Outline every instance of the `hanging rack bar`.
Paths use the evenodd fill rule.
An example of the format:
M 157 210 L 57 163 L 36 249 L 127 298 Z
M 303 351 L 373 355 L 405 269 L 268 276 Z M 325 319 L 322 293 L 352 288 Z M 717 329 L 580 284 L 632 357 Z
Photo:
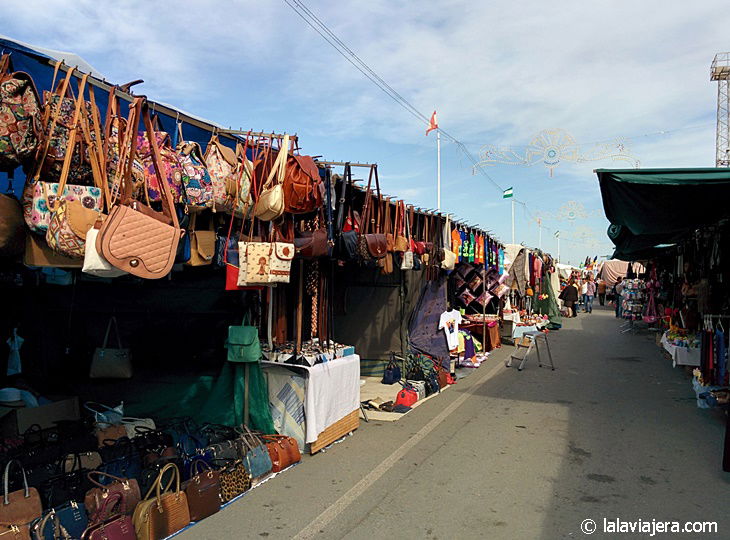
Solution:
M 330 166 L 344 166 L 348 164 L 346 162 L 332 161 L 321 161 L 319 160 L 315 163 Z M 378 164 L 371 164 L 354 162 L 350 162 L 349 165 L 352 167 L 365 167 L 370 168 Z
M 255 137 L 265 137 L 277 139 L 283 139 L 286 134 L 281 134 L 269 132 L 261 132 L 242 130 L 222 129 L 218 132 L 230 135 L 246 136 Z M 290 140 L 294 141 L 298 141 L 298 135 L 289 135 Z

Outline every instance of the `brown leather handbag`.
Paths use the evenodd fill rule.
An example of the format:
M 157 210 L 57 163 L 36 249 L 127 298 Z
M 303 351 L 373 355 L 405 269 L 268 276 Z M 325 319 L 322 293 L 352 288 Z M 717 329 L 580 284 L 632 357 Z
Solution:
M 173 203 L 173 198 L 166 180 L 162 177 L 160 155 L 149 113 L 148 106 L 144 98 L 136 98 L 131 108 L 129 125 L 123 149 L 123 157 L 124 175 L 121 199 L 111 210 L 108 218 L 103 224 L 97 238 L 97 250 L 114 266 L 141 278 L 152 279 L 162 278 L 168 275 L 174 263 L 178 244 L 182 234 Z M 131 199 L 132 187 L 131 173 L 136 147 L 136 133 L 140 115 L 143 119 L 152 150 L 154 167 L 162 200 L 162 213 L 157 212 L 145 204 Z
M 294 214 L 310 213 L 322 206 L 323 194 L 323 185 L 317 165 L 311 157 L 291 154 L 287 157 L 286 172 L 283 184 L 285 211 Z
M 396 211 L 396 223 L 395 230 L 394 251 L 399 252 L 403 252 L 407 251 L 409 247 L 409 243 L 405 233 L 405 203 L 402 201 L 398 201 L 398 205 Z
M 220 483 L 219 472 L 213 470 L 203 459 L 193 461 L 192 470 L 193 476 L 187 481 L 183 485 L 187 498 L 191 521 L 199 521 L 216 513 L 220 510 Z
M 301 454 L 296 440 L 291 437 L 280 435 L 266 435 L 261 437 L 266 443 L 267 448 L 272 464 L 272 472 L 276 473 L 281 471 L 292 465 L 301 461 Z
M 193 212 L 190 222 L 190 233 L 191 255 L 189 260 L 186 264 L 190 266 L 198 266 L 211 265 L 215 254 L 216 234 L 214 228 L 214 221 L 211 215 L 209 230 L 196 230 L 195 227 L 197 214 Z
M 175 464 L 170 463 L 164 466 L 160 471 L 157 478 L 144 498 L 137 506 L 134 512 L 133 521 L 138 540 L 160 540 L 179 531 L 191 522 L 186 493 L 180 489 L 180 475 L 179 470 Z M 165 488 L 162 488 L 162 480 L 166 472 L 172 468 L 173 474 Z M 174 490 L 171 489 L 174 483 Z
M 92 471 L 87 474 L 87 478 L 95 486 L 87 491 L 84 500 L 85 507 L 92 521 L 100 521 L 107 518 L 104 513 L 100 514 L 105 502 L 112 496 L 118 494 L 120 499 L 118 510 L 121 514 L 131 515 L 141 499 L 140 489 L 137 480 L 118 477 L 101 471 Z M 113 479 L 113 482 L 107 485 L 103 485 L 96 479 L 102 476 Z
M 11 538 L 21 538 L 30 540 L 30 522 L 42 516 L 42 504 L 38 491 L 33 487 L 29 487 L 25 471 L 19 461 L 11 460 L 6 465 L 3 477 L 3 499 L 0 505 L 0 536 L 7 535 Z M 9 475 L 11 467 L 15 463 L 22 470 L 24 488 L 9 493 Z
M 381 233 L 379 214 L 376 217 L 376 211 L 371 213 L 371 209 L 377 206 L 381 200 L 381 196 L 377 169 L 377 165 L 373 165 L 370 170 L 368 185 L 365 196 L 365 205 L 363 217 L 363 221 L 364 233 L 358 237 L 358 252 L 360 256 L 365 262 L 375 259 L 380 259 L 386 256 L 387 250 L 387 244 L 385 235 Z M 373 203 L 372 199 L 371 187 L 373 176 L 375 179 L 377 194 Z M 371 232 L 374 226 L 375 231 Z

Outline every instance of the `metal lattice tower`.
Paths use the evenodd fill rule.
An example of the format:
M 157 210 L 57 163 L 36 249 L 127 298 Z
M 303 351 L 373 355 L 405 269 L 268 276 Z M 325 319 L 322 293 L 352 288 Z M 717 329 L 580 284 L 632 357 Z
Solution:
M 717 116 L 716 139 L 716 167 L 730 167 L 730 52 L 716 54 L 711 65 L 711 76 L 710 81 L 718 81 Z

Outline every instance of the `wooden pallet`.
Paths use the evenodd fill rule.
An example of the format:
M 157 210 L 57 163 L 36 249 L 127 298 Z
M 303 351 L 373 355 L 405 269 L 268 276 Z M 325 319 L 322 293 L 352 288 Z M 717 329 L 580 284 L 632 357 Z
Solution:
M 314 454 L 323 448 L 353 431 L 359 427 L 359 408 L 352 412 L 328 427 L 320 434 L 317 440 L 310 445 L 310 454 Z

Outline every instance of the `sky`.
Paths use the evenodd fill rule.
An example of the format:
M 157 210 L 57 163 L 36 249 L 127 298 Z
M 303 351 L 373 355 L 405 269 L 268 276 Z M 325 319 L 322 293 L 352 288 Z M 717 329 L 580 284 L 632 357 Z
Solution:
M 689 4 L 679 1 L 466 1 L 305 0 L 306 6 L 364 61 L 423 114 L 437 110 L 440 127 L 459 140 L 479 159 L 482 148 L 499 146 L 523 155 L 532 138 L 546 129 L 571 135 L 581 155 L 601 156 L 619 140 L 643 168 L 713 166 L 717 88 L 709 79 L 709 66 L 716 53 L 730 50 L 726 2 L 706 0 Z M 428 209 L 436 207 L 436 133 L 425 137 L 425 125 L 408 113 L 362 75 L 282 1 L 140 0 L 117 2 L 94 0 L 4 0 L 0 34 L 42 47 L 71 51 L 83 57 L 110 81 L 146 80 L 136 91 L 233 128 L 297 133 L 303 153 L 331 160 L 378 163 L 383 191 Z M 561 160 L 551 175 L 540 159 L 534 164 L 490 164 L 477 171 L 455 144 L 442 137 L 442 210 L 489 230 L 504 242 L 511 242 L 511 205 L 499 190 L 514 187 L 516 241 L 557 255 L 560 230 L 560 261 L 576 264 L 589 257 L 611 254 L 595 168 L 630 168 L 630 163 L 608 159 L 580 162 Z M 537 218 L 543 223 L 541 238 Z

